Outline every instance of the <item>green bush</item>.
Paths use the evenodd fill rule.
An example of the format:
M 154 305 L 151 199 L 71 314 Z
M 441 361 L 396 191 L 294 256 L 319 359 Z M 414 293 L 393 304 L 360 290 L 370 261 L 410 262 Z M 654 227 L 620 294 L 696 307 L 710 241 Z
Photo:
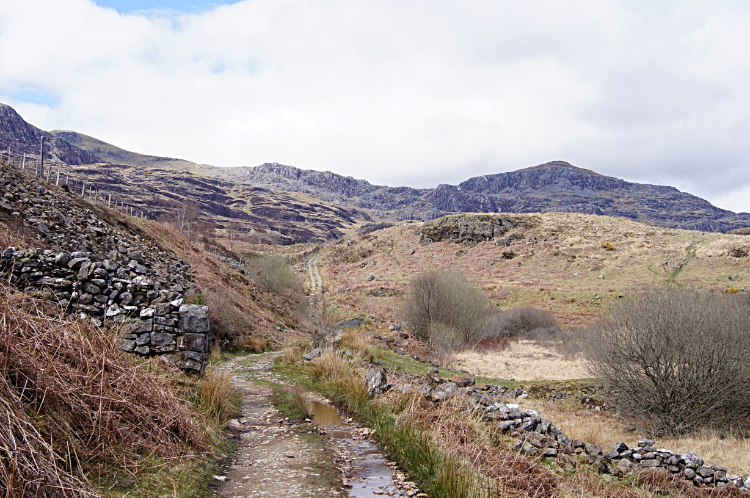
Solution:
M 703 426 L 725 427 L 728 423 L 747 416 L 750 403 L 747 394 L 750 383 L 750 326 L 748 301 L 744 296 L 714 294 L 670 287 L 652 289 L 627 297 L 602 320 L 588 331 L 584 347 L 593 374 L 605 380 L 620 409 L 650 419 L 657 432 L 679 434 Z
M 402 317 L 414 335 L 427 342 L 431 341 L 433 332 L 437 331 L 445 337 L 457 333 L 463 343 L 472 343 L 478 341 L 481 331 L 481 327 L 487 308 L 487 300 L 480 290 L 474 287 L 461 275 L 447 272 L 432 271 L 419 275 L 411 280 L 408 293 L 401 310 Z M 434 340 L 442 340 L 436 336 Z M 436 328 L 436 324 L 442 325 Z

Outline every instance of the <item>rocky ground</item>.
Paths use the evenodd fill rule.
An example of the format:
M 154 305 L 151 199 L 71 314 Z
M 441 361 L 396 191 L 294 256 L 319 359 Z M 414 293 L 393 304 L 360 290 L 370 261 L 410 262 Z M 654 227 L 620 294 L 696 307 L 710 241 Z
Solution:
M 290 421 L 284 418 L 274 406 L 273 399 L 277 392 L 271 384 L 297 390 L 299 389 L 270 370 L 276 354 L 265 354 L 260 356 L 238 357 L 231 360 L 221 368 L 232 371 L 232 387 L 242 398 L 241 417 L 230 422 L 230 428 L 236 436 L 239 447 L 225 474 L 214 476 L 221 483 L 215 494 L 216 498 L 268 497 L 347 496 L 362 498 L 385 495 L 398 497 L 417 496 L 419 490 L 381 454 L 374 443 L 369 440 L 370 430 L 356 426 L 350 419 L 339 419 L 334 408 L 316 392 L 305 392 L 304 397 L 312 404 L 328 407 L 324 412 L 334 419 L 317 421 L 317 412 L 315 425 L 310 421 Z

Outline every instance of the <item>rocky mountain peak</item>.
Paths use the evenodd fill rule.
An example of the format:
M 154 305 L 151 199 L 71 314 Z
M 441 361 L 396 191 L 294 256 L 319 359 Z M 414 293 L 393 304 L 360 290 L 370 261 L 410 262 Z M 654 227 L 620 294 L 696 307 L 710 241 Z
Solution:
M 10 149 L 13 154 L 18 155 L 25 154 L 38 157 L 42 135 L 45 139 L 44 149 L 45 157 L 72 165 L 102 163 L 100 158 L 94 153 L 72 145 L 63 138 L 59 138 L 28 123 L 10 106 L 0 103 L 0 150 L 6 151 Z

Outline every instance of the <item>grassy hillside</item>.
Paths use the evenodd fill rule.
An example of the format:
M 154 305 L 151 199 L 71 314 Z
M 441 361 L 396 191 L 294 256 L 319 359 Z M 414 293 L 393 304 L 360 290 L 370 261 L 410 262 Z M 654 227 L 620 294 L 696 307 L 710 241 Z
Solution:
M 147 155 L 131 152 L 105 142 L 96 138 L 77 132 L 65 130 L 54 130 L 49 133 L 55 136 L 64 139 L 73 145 L 89 151 L 93 152 L 109 163 L 126 165 L 138 167 L 159 167 L 167 169 L 177 169 L 191 171 L 197 164 L 185 160 Z
M 584 324 L 592 321 L 600 312 L 628 291 L 645 285 L 665 282 L 723 291 L 729 288 L 750 288 L 750 236 L 681 230 L 667 230 L 620 218 L 581 214 L 547 213 L 539 214 L 509 215 L 528 223 L 530 227 L 511 230 L 503 237 L 516 236 L 510 245 L 495 245 L 495 239 L 469 246 L 448 242 L 419 245 L 421 223 L 403 223 L 340 243 L 327 256 L 323 270 L 332 301 L 339 314 L 368 314 L 383 320 L 396 320 L 402 297 L 378 297 L 371 294 L 381 287 L 401 292 L 406 290 L 410 277 L 431 269 L 453 270 L 465 274 L 490 297 L 493 305 L 501 309 L 530 305 L 550 311 L 564 325 Z M 611 250 L 601 246 L 611 244 Z

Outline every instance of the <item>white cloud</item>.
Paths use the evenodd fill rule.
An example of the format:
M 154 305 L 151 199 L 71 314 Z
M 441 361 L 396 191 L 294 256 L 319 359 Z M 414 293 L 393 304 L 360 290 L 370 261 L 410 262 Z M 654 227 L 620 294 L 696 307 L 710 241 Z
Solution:
M 561 159 L 606 174 L 640 181 L 668 183 L 711 200 L 732 199 L 734 209 L 750 211 L 750 196 L 742 196 L 750 186 L 747 164 L 750 153 L 750 97 L 745 90 L 750 70 L 750 8 L 741 3 L 694 1 L 670 3 L 572 0 L 435 2 L 347 2 L 339 0 L 249 0 L 197 13 L 120 14 L 85 0 L 30 0 L 0 5 L 0 94 L 17 95 L 28 89 L 55 97 L 56 105 L 30 104 L 7 98 L 26 118 L 41 127 L 75 129 L 132 150 L 222 165 L 253 165 L 273 160 L 305 168 L 326 169 L 379 183 L 429 186 Z

